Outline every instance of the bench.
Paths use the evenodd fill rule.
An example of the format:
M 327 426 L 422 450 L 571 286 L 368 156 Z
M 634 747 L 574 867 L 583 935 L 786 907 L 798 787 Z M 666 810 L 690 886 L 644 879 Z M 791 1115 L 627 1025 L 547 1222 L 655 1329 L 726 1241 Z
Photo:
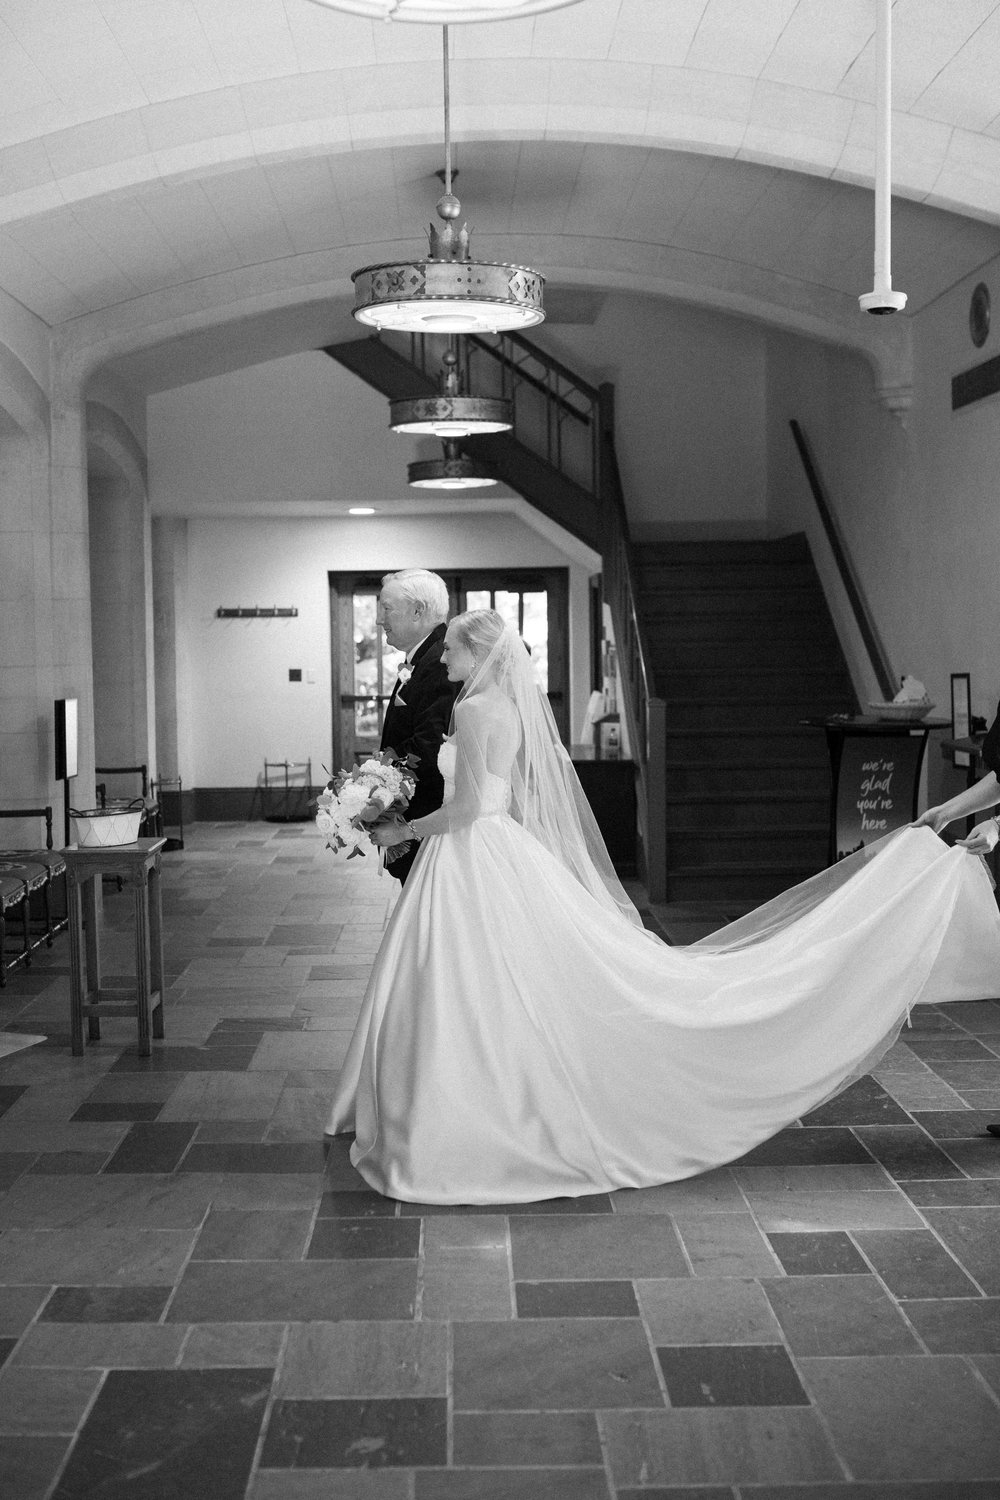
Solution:
M 32 953 L 42 945 L 52 947 L 54 936 L 68 925 L 67 867 L 63 854 L 53 850 L 52 807 L 0 810 L 0 819 L 45 819 L 46 848 L 0 849 L 0 989 L 6 986 L 8 972 L 19 964 L 30 967 Z

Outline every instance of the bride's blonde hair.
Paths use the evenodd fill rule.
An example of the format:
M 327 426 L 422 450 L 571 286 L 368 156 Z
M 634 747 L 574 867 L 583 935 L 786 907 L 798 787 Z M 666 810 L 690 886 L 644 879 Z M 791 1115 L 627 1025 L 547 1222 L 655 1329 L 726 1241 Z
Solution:
M 456 615 L 449 623 L 463 646 L 470 651 L 478 666 L 484 662 L 504 631 L 505 622 L 499 613 L 491 609 L 475 609 Z

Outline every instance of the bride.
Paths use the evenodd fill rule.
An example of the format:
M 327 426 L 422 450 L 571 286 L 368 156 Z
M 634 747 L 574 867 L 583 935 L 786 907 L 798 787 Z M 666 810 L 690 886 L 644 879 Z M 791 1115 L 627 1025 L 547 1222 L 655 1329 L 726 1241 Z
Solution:
M 501 1204 L 648 1186 L 694 1175 L 739 1157 L 862 1074 L 890 1047 L 913 1004 L 979 999 L 995 992 L 1000 958 L 1000 918 L 984 863 L 944 844 L 929 827 L 902 829 L 690 948 L 671 948 L 646 931 L 617 878 L 521 639 L 494 611 L 474 610 L 448 625 L 443 654 L 450 680 L 464 682 L 438 760 L 447 790 L 439 811 L 380 831 L 380 842 L 421 839 L 418 857 L 384 934 L 337 1090 L 327 1134 L 356 1132 L 350 1158 L 369 1185 L 392 1198 L 431 1203 Z

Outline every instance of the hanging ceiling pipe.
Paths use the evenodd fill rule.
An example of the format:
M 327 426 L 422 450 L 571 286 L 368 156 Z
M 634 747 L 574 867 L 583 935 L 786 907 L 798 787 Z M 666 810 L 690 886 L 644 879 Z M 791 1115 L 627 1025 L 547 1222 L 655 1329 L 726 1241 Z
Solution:
M 891 270 L 891 0 L 876 0 L 876 97 L 874 290 L 860 296 L 859 303 L 862 310 L 875 315 L 886 315 L 902 310 L 906 304 L 906 294 L 892 289 Z

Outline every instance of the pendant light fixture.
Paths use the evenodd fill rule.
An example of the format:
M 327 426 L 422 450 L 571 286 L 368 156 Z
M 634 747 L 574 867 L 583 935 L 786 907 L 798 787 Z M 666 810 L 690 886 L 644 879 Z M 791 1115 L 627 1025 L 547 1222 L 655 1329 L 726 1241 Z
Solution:
M 876 100 L 874 282 L 873 291 L 859 296 L 859 304 L 862 310 L 875 315 L 887 315 L 902 310 L 906 304 L 906 294 L 892 289 L 891 266 L 891 0 L 876 0 Z
M 390 426 L 395 432 L 420 435 L 435 435 L 443 439 L 490 434 L 510 429 L 513 425 L 512 402 L 506 398 L 469 395 L 462 393 L 458 368 L 457 339 L 452 337 L 449 348 L 443 356 L 440 394 L 393 401 L 390 405 Z
M 353 273 L 356 299 L 353 315 L 358 321 L 378 329 L 406 332 L 449 333 L 493 332 L 528 328 L 545 320 L 542 299 L 544 277 L 533 269 L 514 264 L 478 261 L 471 259 L 468 227 L 458 223 L 462 205 L 452 192 L 448 26 L 443 26 L 444 80 L 445 189 L 436 206 L 442 227 L 429 226 L 429 254 L 426 258 L 368 266 Z
M 494 21 L 523 18 L 575 4 L 579 0 L 316 0 L 320 4 L 352 14 L 373 19 L 441 24 Z
M 444 453 L 441 459 L 415 461 L 408 466 L 408 483 L 412 488 L 446 490 L 462 490 L 492 486 L 498 482 L 496 477 L 480 462 L 473 459 L 461 451 L 457 439 L 446 439 L 443 444 Z

